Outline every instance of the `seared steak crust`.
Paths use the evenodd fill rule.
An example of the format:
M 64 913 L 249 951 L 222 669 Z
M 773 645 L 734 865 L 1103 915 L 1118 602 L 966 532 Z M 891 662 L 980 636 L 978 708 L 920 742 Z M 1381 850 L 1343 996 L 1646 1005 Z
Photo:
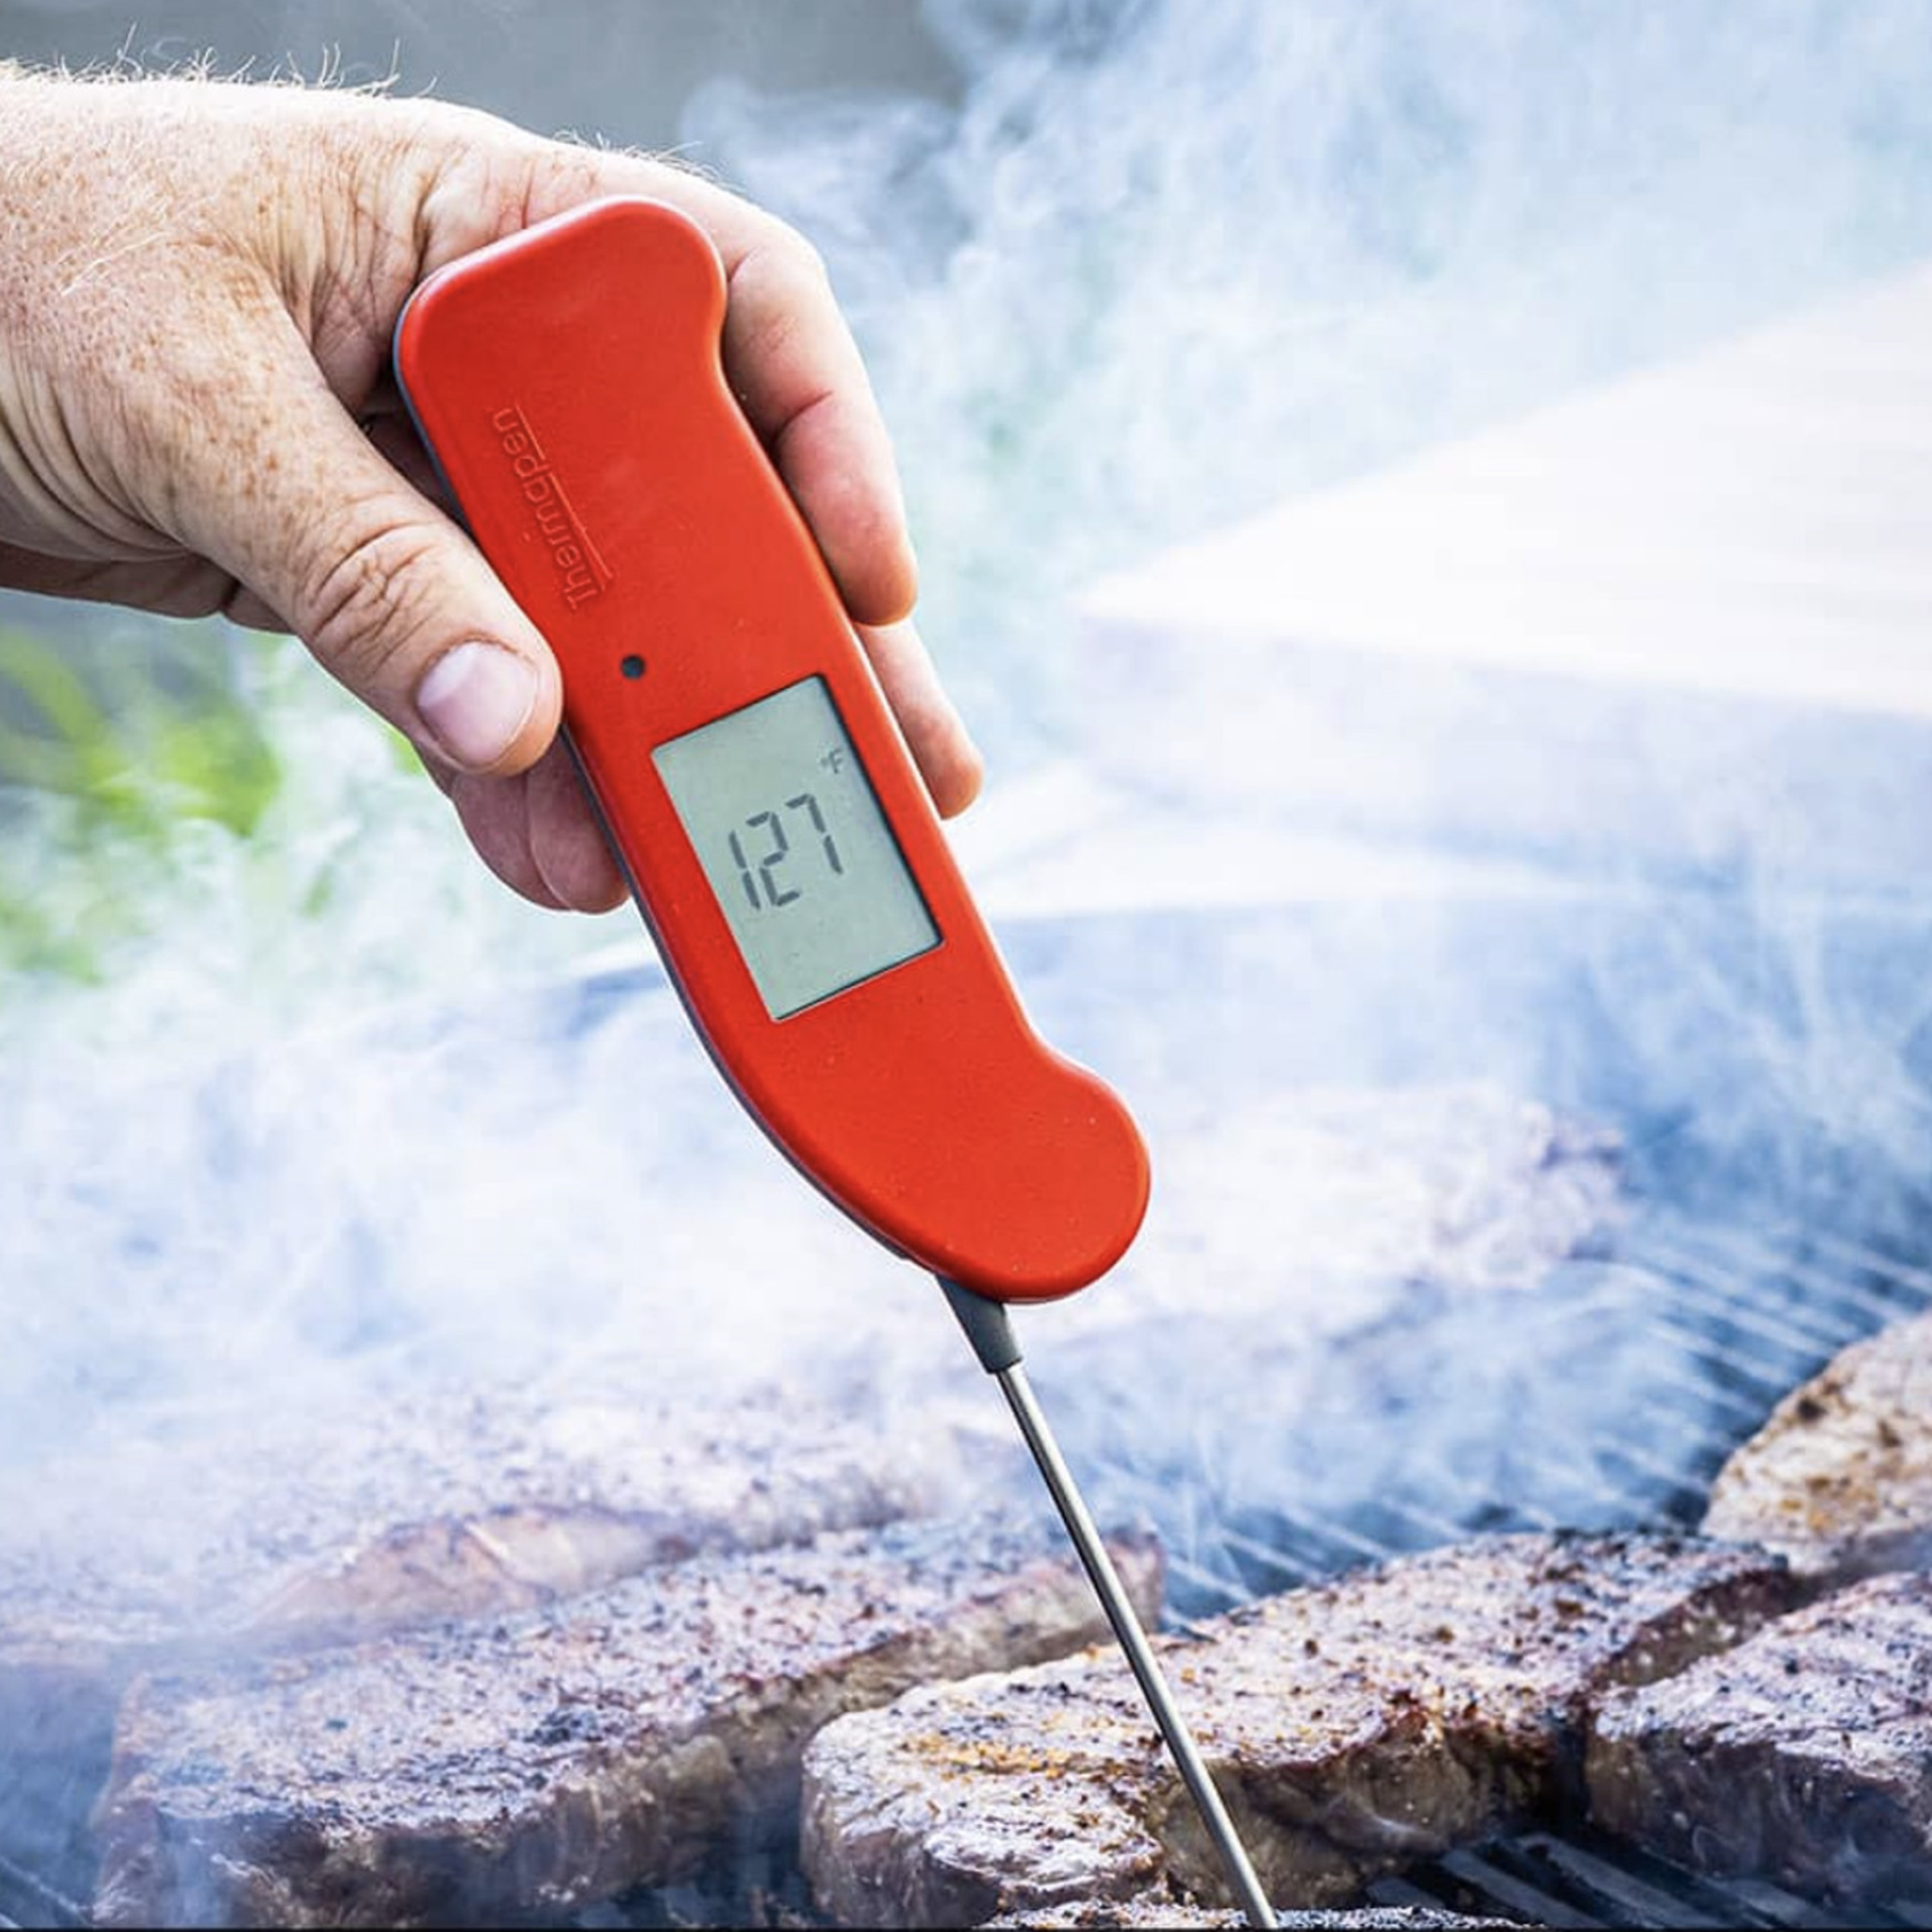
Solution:
M 914 1683 L 1056 1655 L 1094 1637 L 1101 1620 L 1083 1575 L 1042 1532 L 952 1522 L 823 1538 L 807 1549 L 694 1562 L 495 1626 L 453 1626 L 258 1664 L 232 1673 L 155 1678 L 136 1686 L 124 1704 L 103 1816 L 104 1860 L 96 1916 L 109 1924 L 398 1925 L 570 1908 L 638 1885 L 676 1879 L 765 1817 L 795 1807 L 799 1759 L 811 1732 L 835 1715 L 887 1700 Z M 1141 1604 L 1158 1608 L 1158 1554 L 1141 1543 L 1119 1553 Z
M 1932 1577 L 1900 1575 L 1869 1579 L 1769 1624 L 1732 1651 L 1705 1658 L 1670 1680 L 1608 1696 L 1593 1718 L 1587 1761 L 1590 1804 L 1604 1827 L 1666 1855 L 1713 1872 L 1773 1877 L 1803 1891 L 1847 1898 L 1903 1884 L 1932 1888 Z
M 1757 1542 L 1786 1554 L 1799 1573 L 1839 1579 L 1932 1566 L 1932 1313 L 1897 1323 L 1847 1348 L 1781 1403 L 1761 1430 L 1733 1454 L 1716 1477 L 1703 1527 L 1711 1536 Z
M 796 1400 L 662 1406 L 534 1390 L 384 1406 L 349 1422 L 228 1438 L 217 1430 L 184 1446 L 143 1447 L 35 1473 L 0 1490 L 0 1666 L 168 1654 L 198 1645 L 218 1652 L 339 1641 L 442 1617 L 526 1608 L 653 1565 L 701 1554 L 800 1542 L 821 1531 L 881 1524 L 927 1505 L 935 1485 L 920 1449 L 820 1411 L 801 1415 Z
M 1585 1707 L 1606 1687 L 1648 1682 L 1739 1639 L 1791 1601 L 1784 1566 L 1758 1553 L 1668 1538 L 1558 1535 L 1482 1539 L 1269 1600 L 1163 1641 L 1164 1662 L 1271 1897 L 1312 1906 L 1347 1901 L 1375 1873 L 1527 1819 L 1552 1806 L 1574 1781 Z M 890 1707 L 828 1726 L 806 1757 L 803 1856 L 819 1905 L 840 1922 L 873 1926 L 968 1924 L 1065 1900 L 1126 1901 L 1154 1890 L 1218 1899 L 1219 1871 L 1121 1662 L 1105 1649 L 1055 1665 L 914 1691 Z
M 81 1825 L 105 1774 L 116 1699 L 131 1674 L 193 1658 L 300 1649 L 452 1617 L 524 1610 L 691 1554 L 802 1542 L 823 1530 L 879 1524 L 931 1504 L 939 1457 L 795 1401 L 650 1408 L 579 1387 L 386 1404 L 326 1424 L 292 1418 L 282 1430 L 131 1444 L 112 1454 L 0 1480 L 0 1814 L 44 1818 L 47 1835 L 63 1842 Z

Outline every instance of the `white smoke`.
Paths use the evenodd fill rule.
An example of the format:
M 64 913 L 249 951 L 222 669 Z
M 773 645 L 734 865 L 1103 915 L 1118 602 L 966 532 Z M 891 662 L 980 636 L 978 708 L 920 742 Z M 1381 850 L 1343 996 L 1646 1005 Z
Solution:
M 1105 700 L 1057 675 L 1062 594 L 1146 549 L 1744 324 L 1924 251 L 1932 234 L 1932 10 L 1918 0 L 1845 8 L 1820 0 L 1551 8 L 1534 0 L 1349 0 L 1347 5 L 1268 0 L 928 0 L 926 19 L 962 69 L 957 110 L 927 99 L 763 96 L 725 76 L 698 95 L 686 117 L 686 151 L 797 222 L 824 250 L 864 344 L 903 454 L 927 577 L 928 632 L 983 735 L 1012 762 L 1046 744 L 1077 742 L 1081 710 Z
M 1071 687 L 1059 641 L 1071 590 L 1142 551 L 1822 293 L 1932 242 L 1932 7 L 1905 2 L 1552 8 L 1529 0 L 935 4 L 926 17 L 959 68 L 958 97 L 766 97 L 721 76 L 691 105 L 686 151 L 802 226 L 827 253 L 900 445 L 926 570 L 927 632 L 1003 780 L 1045 750 L 1080 753 L 1083 712 L 1107 693 Z M 403 782 L 346 706 L 320 697 L 285 711 L 291 791 L 266 866 L 213 843 L 165 935 L 99 989 L 7 989 L 9 1075 L 0 1105 L 0 1253 L 10 1305 L 0 1377 L 0 1456 L 237 1388 L 288 1400 L 303 1367 L 478 1373 L 648 1334 L 670 1382 L 861 1360 L 880 1385 L 958 1346 L 929 1287 L 826 1211 L 739 1118 L 661 989 L 596 1025 L 578 1025 L 581 988 L 546 976 L 582 966 L 588 929 L 523 911 L 477 877 L 427 786 Z M 1252 1048 L 1231 1008 L 1220 1062 L 1160 1042 L 1196 985 L 1146 989 L 1146 1008 L 1065 1005 L 1102 1071 L 1162 1075 L 1129 1096 L 1161 1129 L 1243 1117 L 1260 1079 L 1308 1071 L 1297 1045 Z M 1838 1057 L 1823 1030 L 1782 1060 L 1806 1104 L 1850 1118 L 1864 1092 L 1909 1130 L 1923 1106 L 1897 1068 L 1916 1009 L 1901 996 L 1892 1058 Z M 1220 1241 L 1250 1282 L 1280 1265 L 1245 1241 L 1228 1194 L 1278 1183 L 1229 1156 L 1176 1158 L 1166 1226 Z M 1628 1007 L 1636 1094 L 1717 1002 L 1672 1001 L 1644 979 Z M 1318 1078 L 1385 1079 L 1368 993 L 1354 985 L 1350 1019 Z M 1235 956 L 1227 970 L 1245 997 L 1282 960 Z M 1377 989 L 1396 1001 L 1414 958 L 1391 957 Z M 1304 991 L 1349 956 L 1298 960 Z M 644 947 L 629 924 L 606 933 L 634 968 Z M 1318 1037 L 1322 1019 L 1256 1008 Z

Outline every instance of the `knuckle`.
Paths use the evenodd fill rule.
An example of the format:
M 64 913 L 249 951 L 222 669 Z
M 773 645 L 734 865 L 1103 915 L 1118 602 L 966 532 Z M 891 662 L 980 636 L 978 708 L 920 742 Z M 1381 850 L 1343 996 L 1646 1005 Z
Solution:
M 828 295 L 831 286 L 830 271 L 823 254 L 803 233 L 774 217 L 765 217 L 757 239 L 742 257 L 733 280 L 741 291 L 755 288 L 762 299 L 775 308 L 785 308 L 800 300 L 819 300 Z
M 302 598 L 303 640 L 316 656 L 353 689 L 367 691 L 387 686 L 427 626 L 436 601 L 432 589 L 435 535 L 413 517 L 378 515 L 334 543 L 324 545 L 311 568 Z
M 774 224 L 774 239 L 762 243 L 741 260 L 731 281 L 726 353 L 735 379 L 773 433 L 838 385 L 840 343 L 844 332 L 824 260 L 804 238 Z
M 778 281 L 784 286 L 810 290 L 815 294 L 830 290 L 831 277 L 828 265 L 820 250 L 799 231 L 778 222 L 768 246 Z

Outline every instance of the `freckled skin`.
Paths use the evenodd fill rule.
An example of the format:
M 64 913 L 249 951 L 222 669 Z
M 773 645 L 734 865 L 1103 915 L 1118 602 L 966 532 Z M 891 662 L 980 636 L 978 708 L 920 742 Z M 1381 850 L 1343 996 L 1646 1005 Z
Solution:
M 444 104 L 197 80 L 81 82 L 0 71 L 0 584 L 293 631 L 337 678 L 415 741 L 479 851 L 507 882 L 539 903 L 601 910 L 623 897 L 621 881 L 555 736 L 560 700 L 547 648 L 447 513 L 386 371 L 394 320 L 414 286 L 431 270 L 532 222 L 604 194 L 654 195 L 698 219 L 718 245 L 731 283 L 724 347 L 729 377 L 815 531 L 940 811 L 963 810 L 978 789 L 980 762 L 909 621 L 917 579 L 889 442 L 857 352 L 815 255 L 793 231 L 724 191 L 666 163 L 541 139 L 486 115 Z M 485 766 L 460 765 L 415 710 L 417 686 L 445 652 L 473 638 L 500 646 L 533 667 L 537 696 L 520 729 Z

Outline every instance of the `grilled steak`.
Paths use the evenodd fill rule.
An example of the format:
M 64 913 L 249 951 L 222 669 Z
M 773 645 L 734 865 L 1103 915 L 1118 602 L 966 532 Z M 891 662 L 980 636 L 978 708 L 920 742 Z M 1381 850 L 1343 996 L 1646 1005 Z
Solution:
M 1277 1308 L 1279 1278 L 1253 1257 L 1294 1253 L 1302 1275 L 1335 1290 L 1353 1283 L 1350 1300 L 1360 1305 L 1364 1282 L 1426 1279 L 1460 1295 L 1535 1287 L 1556 1263 L 1597 1243 L 1624 1215 L 1621 1141 L 1612 1129 L 1566 1117 L 1488 1081 L 1294 1090 L 1230 1111 L 1187 1119 L 1174 1141 L 1146 1232 L 1152 1253 L 1136 1252 L 1137 1305 L 1197 1319 L 1202 1311 L 1195 1284 L 1205 1256 L 1227 1278 L 1220 1290 L 1245 1307 Z M 1108 1319 L 1102 1297 L 1075 1307 L 1074 1325 Z M 1264 1186 L 1261 1176 L 1282 1177 L 1292 1184 Z M 1311 1297 L 1308 1318 L 1322 1319 Z
M 491 1398 L 419 1402 L 231 1441 L 215 1431 L 184 1447 L 133 1447 L 86 1464 L 35 1471 L 0 1484 L 0 1814 L 37 1819 L 36 1843 L 58 1847 L 73 1835 L 101 1787 L 117 1697 L 133 1671 L 197 1653 L 294 1649 L 449 1616 L 528 1608 L 651 1565 L 700 1553 L 802 1542 L 820 1530 L 883 1522 L 933 1501 L 941 1484 L 916 1438 L 869 1430 L 792 1399 L 705 1410 L 558 1396 L 540 1387 Z
M 1800 1573 L 1841 1579 L 1932 1564 L 1932 1314 L 1902 1321 L 1848 1348 L 1782 1402 L 1758 1434 L 1734 1452 L 1715 1480 L 1704 1526 L 1709 1535 L 1758 1542 L 1785 1553 Z
M 0 1492 L 0 1658 L 30 1649 L 144 1651 L 197 1640 L 225 1648 L 336 1641 L 431 1618 L 524 1608 L 654 1564 L 702 1553 L 801 1541 L 824 1530 L 880 1524 L 929 1504 L 934 1491 L 919 1443 L 886 1436 L 791 1398 L 711 1406 L 506 1391 L 493 1397 L 418 1403 L 320 1427 L 298 1424 L 277 1436 L 252 1425 L 239 1441 L 213 1431 L 185 1447 L 120 1451 L 84 1466 L 31 1471 Z
M 1783 1566 L 1759 1553 L 1670 1538 L 1555 1535 L 1482 1539 L 1265 1601 L 1163 1641 L 1165 1663 L 1270 1896 L 1311 1906 L 1347 1901 L 1373 1874 L 1529 1818 L 1554 1805 L 1573 1782 L 1585 1705 L 1606 1686 L 1649 1681 L 1732 1643 L 1787 1605 L 1793 1588 Z M 803 1857 L 819 1904 L 840 1923 L 957 1926 L 1066 1900 L 1126 1901 L 1154 1890 L 1219 1899 L 1219 1870 L 1121 1662 L 1105 1649 L 1055 1665 L 914 1691 L 890 1707 L 830 1724 L 807 1754 Z
M 1847 1898 L 1904 1883 L 1932 1888 L 1932 1577 L 1895 1575 L 1867 1580 L 1771 1624 L 1732 1652 L 1705 1658 L 1673 1679 L 1609 1696 L 1594 1717 L 1586 1764 L 1595 1816 L 1610 1830 L 1707 1871 L 1773 1877 L 1802 1890 Z
M 812 1732 L 833 1715 L 886 1701 L 912 1684 L 1059 1654 L 1095 1637 L 1100 1616 L 1083 1575 L 1040 1530 L 940 1522 L 823 1537 L 807 1549 L 696 1561 L 489 1627 L 454 1626 L 260 1663 L 237 1673 L 154 1678 L 130 1691 L 117 1731 L 114 1769 L 103 1806 L 104 1856 L 97 1917 L 112 1924 L 394 1925 L 565 1909 L 644 1883 L 675 1880 L 761 1820 L 795 1814 L 799 1756 Z M 1158 1609 L 1158 1554 L 1141 1543 L 1119 1553 L 1140 1603 Z

